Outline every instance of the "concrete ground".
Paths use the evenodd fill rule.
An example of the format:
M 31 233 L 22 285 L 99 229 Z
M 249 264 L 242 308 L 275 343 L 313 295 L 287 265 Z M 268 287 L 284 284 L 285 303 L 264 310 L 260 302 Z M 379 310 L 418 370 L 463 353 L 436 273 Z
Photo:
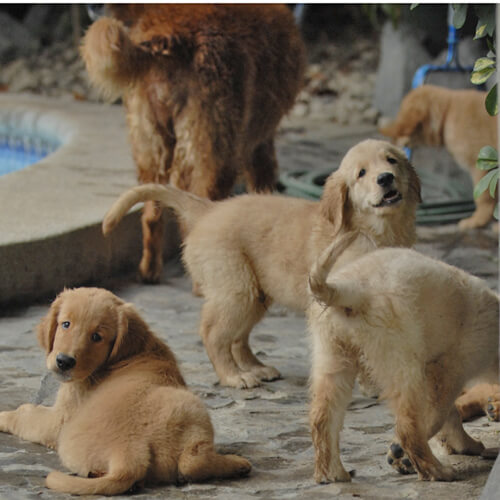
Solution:
M 396 499 L 407 498 L 430 499 L 466 499 L 479 498 L 494 462 L 476 457 L 438 455 L 444 462 L 453 464 L 460 473 L 460 480 L 450 483 L 418 482 L 415 476 L 401 476 L 386 464 L 385 454 L 393 433 L 393 420 L 385 406 L 356 392 L 347 414 L 341 440 L 341 454 L 346 467 L 357 471 L 352 483 L 318 485 L 313 482 L 313 451 L 307 423 L 309 344 L 304 317 L 275 306 L 255 329 L 251 337 L 251 345 L 263 361 L 278 367 L 284 378 L 250 391 L 220 387 L 197 334 L 197 326 L 202 300 L 192 296 L 190 282 L 176 259 L 167 264 L 160 285 L 145 285 L 135 282 L 134 273 L 117 277 L 108 283 L 110 289 L 124 299 L 134 303 L 158 335 L 166 341 L 176 353 L 186 379 L 192 390 L 201 397 L 210 410 L 216 432 L 216 442 L 221 451 L 241 454 L 252 462 L 253 470 L 248 478 L 232 481 L 220 481 L 179 487 L 167 486 L 143 490 L 134 496 L 141 499 L 167 497 L 177 499 L 236 499 L 259 498 L 264 500 L 300 498 L 315 499 L 331 498 Z M 47 310 L 48 301 L 2 311 L 0 322 L 0 410 L 13 409 L 25 401 L 50 401 L 54 391 L 53 381 L 44 377 L 44 359 L 33 332 L 34 327 Z M 351 145 L 375 133 L 372 129 L 342 129 L 328 123 L 307 123 L 292 120 L 285 123 L 278 138 L 279 156 L 282 167 L 287 169 L 314 168 L 321 169 L 336 164 Z M 418 250 L 445 260 L 485 279 L 491 287 L 498 287 L 498 235 L 490 229 L 459 233 L 455 225 L 419 228 Z M 44 478 L 51 469 L 60 467 L 56 453 L 6 434 L 0 434 L 0 499 L 69 498 L 49 491 L 43 487 Z M 500 424 L 489 422 L 483 417 L 465 425 L 469 433 L 489 447 L 500 446 Z

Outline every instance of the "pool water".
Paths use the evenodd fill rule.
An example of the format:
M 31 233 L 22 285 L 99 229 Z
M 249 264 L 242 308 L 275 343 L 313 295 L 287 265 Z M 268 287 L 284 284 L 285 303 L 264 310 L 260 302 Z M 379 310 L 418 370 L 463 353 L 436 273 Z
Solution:
M 39 161 L 55 150 L 58 145 L 45 141 L 38 137 L 21 136 L 17 137 L 13 136 L 5 137 L 0 136 L 0 175 L 4 175 L 24 168 Z

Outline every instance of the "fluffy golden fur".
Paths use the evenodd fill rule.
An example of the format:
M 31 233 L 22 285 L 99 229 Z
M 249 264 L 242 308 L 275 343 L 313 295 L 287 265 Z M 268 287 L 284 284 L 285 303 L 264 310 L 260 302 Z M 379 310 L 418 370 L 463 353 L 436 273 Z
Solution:
M 240 476 L 249 473 L 251 466 L 245 459 L 232 455 L 219 455 L 214 448 L 214 433 L 208 413 L 200 399 L 188 391 L 171 350 L 153 334 L 134 308 L 106 290 L 91 288 L 81 288 L 62 291 L 38 326 L 38 339 L 46 354 L 46 365 L 62 382 L 53 407 L 25 404 L 14 411 L 0 412 L 0 430 L 57 450 L 63 466 L 79 476 L 71 476 L 54 470 L 45 480 L 48 487 L 65 493 L 111 495 L 123 493 L 138 484 L 193 481 Z
M 326 250 L 311 270 L 310 288 L 315 299 L 307 313 L 312 337 L 312 358 L 310 422 L 315 451 L 315 478 L 317 482 L 350 481 L 350 475 L 344 468 L 340 459 L 339 436 L 361 357 L 376 384 L 395 415 L 395 442 L 391 448 L 403 448 L 421 480 L 454 480 L 454 470 L 440 463 L 429 448 L 428 439 L 437 434 L 449 453 L 480 454 L 485 447 L 465 432 L 454 402 L 466 384 L 482 376 L 498 382 L 498 357 L 499 297 L 481 280 L 453 267 L 408 249 L 384 248 L 367 254 L 328 275 L 332 264 L 355 237 L 355 233 L 344 237 Z M 399 471 L 401 464 L 391 463 Z M 357 239 L 366 239 L 362 234 Z
M 174 209 L 187 231 L 184 243 L 183 259 L 193 281 L 199 285 L 205 298 L 201 315 L 200 333 L 209 357 L 222 384 L 237 387 L 254 387 L 264 380 L 272 380 L 280 376 L 275 368 L 263 365 L 250 350 L 248 339 L 252 328 L 261 319 L 273 301 L 304 312 L 308 306 L 307 277 L 311 266 L 321 251 L 345 232 L 354 229 L 362 229 L 369 234 L 377 246 L 412 246 L 415 238 L 415 211 L 420 198 L 420 185 L 417 175 L 401 150 L 384 141 L 366 140 L 351 148 L 345 156 L 338 170 L 327 179 L 321 201 L 315 202 L 274 195 L 244 195 L 218 202 L 202 199 L 173 187 L 139 186 L 124 193 L 109 211 L 103 223 L 103 233 L 108 234 L 132 206 L 140 201 L 155 200 Z M 347 261 L 366 251 L 365 245 L 361 244 L 344 253 L 341 260 Z
M 497 147 L 497 118 L 489 115 L 485 108 L 486 93 L 474 90 L 453 90 L 432 85 L 423 85 L 409 92 L 403 100 L 395 120 L 386 126 L 379 128 L 382 134 L 392 138 L 397 145 L 413 147 L 419 145 L 444 146 L 460 166 L 469 172 L 475 185 L 487 172 L 474 167 L 480 150 L 483 146 Z M 476 209 L 472 216 L 459 222 L 459 228 L 464 229 L 480 227 L 489 223 L 492 218 L 496 202 L 487 191 L 476 199 Z
M 230 195 L 238 177 L 243 177 L 249 191 L 273 191 L 277 178 L 277 166 L 274 144 L 274 135 L 281 117 L 290 109 L 302 85 L 305 62 L 305 50 L 290 10 L 285 5 L 248 5 L 110 4 L 111 17 L 101 18 L 91 26 L 85 36 L 81 50 L 91 81 L 110 98 L 122 97 L 126 109 L 130 140 L 140 183 L 167 183 L 209 199 L 221 199 Z M 163 227 L 162 210 L 152 202 L 148 202 L 143 213 L 143 256 L 139 269 L 144 281 L 158 281 L 162 267 L 162 241 Z

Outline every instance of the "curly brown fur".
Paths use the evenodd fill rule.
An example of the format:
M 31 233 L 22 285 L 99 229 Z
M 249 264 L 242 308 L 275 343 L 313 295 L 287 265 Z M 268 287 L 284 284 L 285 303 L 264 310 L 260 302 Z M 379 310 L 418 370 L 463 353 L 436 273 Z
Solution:
M 302 85 L 305 57 L 304 47 L 290 10 L 282 5 L 222 5 L 167 4 L 131 5 L 111 4 L 110 9 L 113 17 L 100 19 L 91 26 L 85 36 L 81 50 L 91 80 L 109 99 L 122 96 L 126 108 L 130 140 L 140 183 L 167 183 L 209 199 L 221 199 L 230 195 L 238 177 L 243 176 L 250 191 L 273 191 L 277 177 L 277 165 L 274 146 L 274 135 L 281 118 L 291 107 Z M 148 202 L 143 215 L 143 258 L 140 265 L 141 277 L 147 281 L 158 281 L 162 267 L 162 210 L 152 202 Z

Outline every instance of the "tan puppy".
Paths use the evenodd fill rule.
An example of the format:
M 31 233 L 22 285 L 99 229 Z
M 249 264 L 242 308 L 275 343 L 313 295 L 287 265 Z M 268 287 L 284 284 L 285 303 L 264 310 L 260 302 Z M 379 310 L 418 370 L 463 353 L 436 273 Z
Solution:
M 375 382 L 382 390 L 381 397 L 387 401 L 395 416 L 396 441 L 391 448 L 404 450 L 421 480 L 450 480 L 454 478 L 453 470 L 442 465 L 432 453 L 427 441 L 437 433 L 449 453 L 480 454 L 485 446 L 470 437 L 464 430 L 454 402 L 467 382 L 482 375 L 498 381 L 498 357 L 499 297 L 481 280 L 453 267 L 408 249 L 384 248 L 367 254 L 335 271 L 326 281 L 331 266 L 353 239 L 353 235 L 347 235 L 326 250 L 311 271 L 310 288 L 316 300 L 311 305 L 308 314 L 313 343 L 310 422 L 316 454 L 314 475 L 317 482 L 350 481 L 350 476 L 341 463 L 339 448 L 339 435 L 356 376 L 361 356 Z M 398 460 L 404 460 L 402 451 L 389 461 L 396 469 L 401 470 Z
M 221 199 L 230 195 L 238 177 L 243 177 L 249 191 L 273 191 L 277 179 L 278 167 L 275 154 L 274 135 L 280 120 L 291 108 L 302 85 L 305 62 L 305 50 L 291 11 L 286 5 L 214 4 L 109 4 L 111 16 L 99 19 L 89 29 L 83 40 L 82 53 L 91 81 L 109 97 L 122 97 L 127 113 L 130 141 L 140 183 L 167 183 L 209 199 Z M 152 202 L 147 202 L 143 216 L 143 256 L 139 269 L 144 281 L 159 281 L 162 267 L 162 241 L 163 227 L 162 210 Z
M 322 250 L 346 231 L 354 228 L 361 229 L 371 236 L 378 246 L 411 246 L 415 239 L 415 211 L 420 198 L 420 185 L 417 175 L 401 150 L 384 141 L 366 140 L 349 150 L 337 171 L 328 178 L 321 201 L 317 202 L 271 195 L 245 195 L 218 202 L 202 199 L 169 186 L 165 187 L 152 185 L 134 188 L 123 194 L 110 210 L 103 223 L 103 231 L 107 235 L 132 206 L 140 201 L 155 200 L 174 209 L 187 231 L 184 243 L 183 259 L 194 282 L 200 285 L 205 298 L 201 318 L 200 333 L 209 357 L 222 384 L 237 387 L 254 387 L 264 380 L 272 380 L 280 376 L 275 368 L 263 365 L 251 351 L 247 340 L 252 328 L 263 316 L 273 301 L 304 312 L 308 305 L 307 278 L 310 267 Z M 361 243 L 358 248 L 353 247 L 341 257 L 347 261 L 367 251 Z
M 432 85 L 424 85 L 409 92 L 402 101 L 397 117 L 392 123 L 380 128 L 381 133 L 393 139 L 397 145 L 413 147 L 419 145 L 444 146 L 460 166 L 468 171 L 472 178 L 474 185 L 487 173 L 474 167 L 480 150 L 483 146 L 497 147 L 497 118 L 489 115 L 485 108 L 486 93 L 474 90 L 453 90 Z M 460 221 L 459 228 L 464 229 L 485 226 L 492 218 L 496 202 L 487 191 L 476 199 L 476 209 L 472 216 Z
M 72 476 L 55 471 L 48 475 L 46 483 L 49 488 L 73 494 L 94 494 L 111 495 L 124 493 L 138 483 L 152 483 L 194 481 L 241 476 L 248 473 L 251 467 L 248 461 L 238 456 L 217 454 L 214 448 L 214 433 L 208 413 L 201 401 L 187 390 L 173 354 L 167 346 L 154 335 L 133 307 L 106 290 L 91 288 L 81 288 L 65 291 L 59 295 L 38 327 L 38 338 L 47 355 L 47 366 L 62 382 L 53 408 L 24 404 L 16 410 L 0 412 L 0 430 L 57 450 L 63 465 L 79 476 Z

